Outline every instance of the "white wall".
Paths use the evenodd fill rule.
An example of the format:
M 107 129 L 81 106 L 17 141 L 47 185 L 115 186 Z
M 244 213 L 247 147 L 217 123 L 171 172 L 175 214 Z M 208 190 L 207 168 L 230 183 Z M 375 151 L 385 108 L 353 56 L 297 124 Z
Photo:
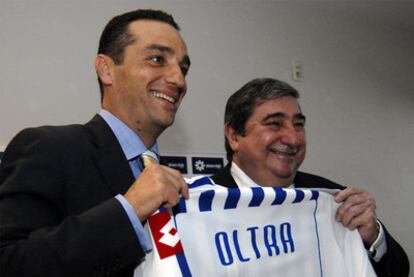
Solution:
M 308 155 L 303 169 L 332 179 L 347 185 L 354 185 L 367 189 L 376 197 L 379 216 L 408 253 L 412 262 L 414 257 L 414 217 L 412 201 L 414 197 L 414 78 L 414 23 L 406 21 L 407 11 L 414 11 L 414 1 L 374 1 L 370 2 L 332 1 L 194 1 L 68 0 L 0 0 L 0 148 L 8 143 L 18 130 L 28 126 L 85 122 L 99 109 L 99 96 L 93 64 L 99 35 L 104 25 L 113 15 L 136 8 L 161 8 L 173 13 L 182 28 L 182 33 L 188 43 L 192 64 L 188 78 L 189 90 L 174 126 L 165 132 L 160 140 L 162 152 L 219 154 L 224 152 L 222 126 L 224 105 L 228 96 L 254 77 L 274 77 L 287 81 L 300 91 L 302 107 L 308 118 Z M 294 82 L 291 77 L 291 59 L 302 60 L 304 67 L 304 82 Z

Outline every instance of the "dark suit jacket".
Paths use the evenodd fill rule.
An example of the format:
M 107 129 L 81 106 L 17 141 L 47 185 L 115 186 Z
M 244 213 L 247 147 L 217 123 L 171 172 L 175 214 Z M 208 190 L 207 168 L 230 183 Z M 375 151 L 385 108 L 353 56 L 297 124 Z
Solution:
M 114 134 L 101 117 L 97 115 L 85 125 L 72 125 L 56 127 L 48 126 L 23 130 L 14 138 L 5 151 L 0 168 L 0 276 L 132 276 L 134 268 L 144 256 L 136 235 L 124 210 L 114 196 L 125 193 L 134 180 L 130 167 Z
M 408 276 L 409 272 L 409 263 L 408 258 L 401 246 L 397 243 L 383 226 L 384 228 L 387 246 L 387 252 L 378 263 L 372 260 L 371 261 L 377 275 L 380 276 L 388 276 L 399 277 Z M 340 189 L 344 189 L 345 187 L 318 176 L 302 172 L 297 172 L 294 181 L 295 187 L 300 188 L 319 188 Z M 215 183 L 227 187 L 238 187 L 230 172 L 231 163 L 228 163 L 227 166 L 211 177 Z

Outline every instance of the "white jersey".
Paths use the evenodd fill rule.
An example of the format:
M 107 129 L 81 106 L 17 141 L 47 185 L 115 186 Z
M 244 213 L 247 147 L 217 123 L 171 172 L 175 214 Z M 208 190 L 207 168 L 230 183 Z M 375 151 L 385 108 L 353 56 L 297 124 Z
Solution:
M 181 199 L 180 203 L 173 211 L 172 218 L 166 210 L 158 213 L 148 220 L 149 229 L 155 249 L 145 257 L 145 261 L 139 265 L 133 276 L 272 276 L 295 277 L 300 276 L 353 277 L 376 276 L 373 270 L 359 234 L 356 230 L 350 231 L 335 220 L 335 213 L 338 206 L 331 194 L 322 191 L 303 189 L 286 189 L 266 187 L 242 188 L 227 188 L 216 185 L 207 177 L 193 179 L 190 185 L 190 196 L 188 200 Z

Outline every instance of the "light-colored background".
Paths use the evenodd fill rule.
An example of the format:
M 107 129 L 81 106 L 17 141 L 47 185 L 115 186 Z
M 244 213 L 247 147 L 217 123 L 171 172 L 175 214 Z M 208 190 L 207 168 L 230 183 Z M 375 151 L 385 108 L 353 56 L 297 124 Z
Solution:
M 187 42 L 193 64 L 188 77 L 189 91 L 178 115 L 175 126 L 166 131 L 159 142 L 163 153 L 191 153 L 224 154 L 222 124 L 225 101 L 231 93 L 254 77 L 275 77 L 289 82 L 302 93 L 301 104 L 308 118 L 308 156 L 302 168 L 344 184 L 357 186 L 367 189 L 376 197 L 379 216 L 394 236 L 404 247 L 412 262 L 414 257 L 414 216 L 412 203 L 414 194 L 414 1 L 203 1 L 69 0 L 0 0 L 0 149 L 4 147 L 20 129 L 31 126 L 85 122 L 99 109 L 99 96 L 93 64 L 99 35 L 104 25 L 113 15 L 136 8 L 161 8 L 173 13 Z M 291 60 L 302 60 L 305 79 L 301 82 L 292 81 Z

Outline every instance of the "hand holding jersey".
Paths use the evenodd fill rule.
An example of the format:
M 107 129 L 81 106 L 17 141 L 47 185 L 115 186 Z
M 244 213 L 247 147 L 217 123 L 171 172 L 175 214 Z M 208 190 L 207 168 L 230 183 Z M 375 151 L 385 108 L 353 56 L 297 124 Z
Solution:
M 159 207 L 163 206 L 167 208 L 171 208 L 177 204 L 181 195 L 187 199 L 188 197 L 188 187 L 180 172 L 171 168 L 158 164 L 158 158 L 155 153 L 148 150 L 142 154 L 141 160 L 144 170 L 124 196 L 134 208 L 141 222 L 145 220 L 156 211 Z
M 370 247 L 378 237 L 379 233 L 379 224 L 377 220 L 375 200 L 372 195 L 365 191 L 360 189 L 348 187 L 344 190 L 339 192 L 335 197 L 335 201 L 344 203 L 337 209 L 336 220 L 341 223 L 346 227 L 352 230 L 357 228 L 364 242 Z

